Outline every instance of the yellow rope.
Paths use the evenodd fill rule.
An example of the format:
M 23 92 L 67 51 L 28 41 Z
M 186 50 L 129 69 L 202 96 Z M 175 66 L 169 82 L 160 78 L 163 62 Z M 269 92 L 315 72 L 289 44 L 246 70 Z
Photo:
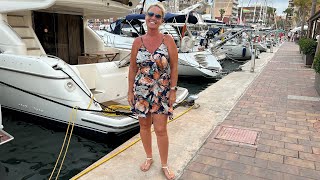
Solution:
M 73 108 L 71 114 L 70 113 L 70 118 L 68 124 L 68 125 L 64 139 L 63 143 L 61 147 L 61 149 L 55 164 L 54 169 L 53 169 L 51 174 L 49 178 L 49 180 L 51 180 L 52 177 L 54 173 L 58 163 L 60 159 L 60 157 L 64 148 L 65 144 L 68 134 L 72 119 L 73 119 L 73 116 L 75 108 Z M 57 176 L 56 179 L 58 176 L 57 174 Z
M 74 117 L 72 122 L 72 126 L 69 137 L 65 152 L 63 158 L 61 162 L 60 167 L 56 176 L 55 180 L 59 179 L 58 178 L 63 164 L 68 150 L 69 144 L 70 146 L 70 142 L 72 135 L 73 131 L 76 118 L 77 112 L 77 107 L 74 112 Z
M 68 122 L 68 126 L 66 132 L 63 143 L 60 150 L 59 155 L 57 159 L 53 170 L 49 178 L 49 180 L 51 180 L 52 177 L 56 169 L 58 163 L 60 159 L 62 153 L 64 149 L 65 149 L 64 155 L 61 162 L 58 172 L 55 179 L 56 180 L 58 179 L 59 175 L 65 159 L 71 139 L 75 123 L 76 119 L 77 111 L 77 107 L 74 107 L 72 110 L 71 115 L 70 113 L 70 118 Z M 87 109 L 89 109 L 91 106 L 94 98 L 93 94 L 88 105 Z M 72 124 L 71 128 L 70 133 L 66 147 L 66 149 L 65 147 L 65 143 L 68 136 L 69 131 L 70 127 L 71 123 Z
M 88 106 L 87 109 L 89 109 L 92 104 L 94 97 L 94 96 L 93 94 L 91 98 Z
M 114 111 L 115 110 L 120 110 L 118 109 L 123 110 L 131 111 L 130 110 L 130 106 L 122 105 L 111 105 L 104 109 L 104 110 L 103 114 L 106 116 L 119 116 L 121 115 L 117 115 Z
M 86 170 L 83 171 L 74 177 L 70 179 L 72 180 L 76 180 L 86 174 L 99 166 L 104 163 L 108 161 L 121 153 L 135 144 L 141 140 L 140 136 L 139 138 L 138 138 L 134 141 L 117 152 L 109 157 L 106 158 L 101 160 L 101 161 L 93 165 Z M 172 122 L 173 121 L 174 121 L 180 117 L 185 114 L 189 111 L 194 107 L 194 105 L 192 106 L 182 113 L 180 114 L 176 117 L 171 120 L 168 121 L 167 124 Z M 153 129 L 152 132 L 154 131 Z

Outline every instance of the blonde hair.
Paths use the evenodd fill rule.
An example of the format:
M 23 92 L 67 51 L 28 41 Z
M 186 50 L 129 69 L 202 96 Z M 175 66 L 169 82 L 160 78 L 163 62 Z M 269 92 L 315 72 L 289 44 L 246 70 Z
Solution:
M 146 12 L 148 12 L 150 8 L 155 7 L 161 8 L 160 9 L 162 12 L 162 18 L 164 18 L 166 12 L 165 8 L 161 2 L 158 2 L 150 4 Z

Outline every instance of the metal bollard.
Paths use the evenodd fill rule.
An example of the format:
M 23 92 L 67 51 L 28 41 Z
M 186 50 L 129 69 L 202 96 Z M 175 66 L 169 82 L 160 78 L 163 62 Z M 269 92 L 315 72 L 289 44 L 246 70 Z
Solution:
M 3 128 L 2 121 L 2 116 L 1 107 L 1 103 L 0 105 L 0 130 L 4 129 Z
M 253 45 L 253 50 L 251 58 L 251 67 L 250 72 L 254 72 L 255 66 L 256 52 L 256 45 Z
M 271 43 L 270 49 L 270 53 L 273 53 L 273 44 Z

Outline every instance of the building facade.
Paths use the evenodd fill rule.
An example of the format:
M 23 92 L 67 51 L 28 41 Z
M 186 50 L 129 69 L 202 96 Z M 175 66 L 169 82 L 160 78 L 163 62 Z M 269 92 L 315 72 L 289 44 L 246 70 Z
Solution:
M 214 0 L 214 10 L 213 12 L 215 19 L 223 20 L 225 22 L 227 21 L 226 20 L 221 18 L 221 16 L 224 18 L 228 19 L 229 22 L 226 22 L 231 24 L 236 24 L 238 19 L 238 4 L 239 4 L 238 0 Z M 222 14 L 220 13 L 224 10 L 224 14 Z M 221 10 L 222 8 L 223 10 Z

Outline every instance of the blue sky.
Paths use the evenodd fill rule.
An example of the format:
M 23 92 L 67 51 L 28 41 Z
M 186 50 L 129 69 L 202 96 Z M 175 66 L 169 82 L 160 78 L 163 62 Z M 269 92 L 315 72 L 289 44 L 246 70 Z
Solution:
M 288 7 L 288 0 L 239 0 L 239 5 L 240 7 L 243 3 L 244 6 L 248 6 L 249 3 L 249 6 L 254 6 L 255 3 L 258 2 L 258 4 L 264 3 L 266 1 L 268 2 L 268 6 L 272 6 L 276 8 L 278 10 L 276 11 L 278 15 L 282 15 L 284 10 Z M 154 2 L 158 1 L 156 0 L 147 0 L 147 3 Z

